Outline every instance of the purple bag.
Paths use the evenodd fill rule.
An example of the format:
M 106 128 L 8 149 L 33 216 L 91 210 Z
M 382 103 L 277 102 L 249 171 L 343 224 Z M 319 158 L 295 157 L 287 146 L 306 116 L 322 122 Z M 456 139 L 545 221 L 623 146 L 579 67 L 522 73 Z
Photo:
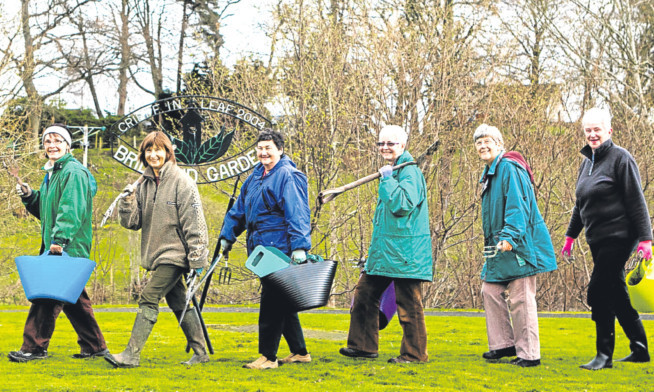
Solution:
M 394 282 L 391 282 L 387 289 L 382 293 L 380 300 L 379 323 L 379 329 L 382 330 L 387 326 L 392 319 L 397 310 L 396 298 L 395 293 Z
M 387 326 L 392 319 L 397 310 L 396 298 L 395 295 L 394 282 L 391 282 L 390 284 L 382 294 L 380 298 L 379 319 L 379 330 L 382 330 L 387 327 Z M 351 307 L 354 302 L 354 298 L 353 297 Z

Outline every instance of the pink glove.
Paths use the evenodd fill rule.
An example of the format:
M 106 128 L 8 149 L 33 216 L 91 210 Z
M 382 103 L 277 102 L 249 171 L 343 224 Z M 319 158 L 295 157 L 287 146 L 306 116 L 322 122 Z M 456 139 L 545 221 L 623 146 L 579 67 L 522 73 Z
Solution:
M 570 257 L 571 255 L 572 250 L 574 242 L 574 239 L 570 237 L 566 236 L 565 239 L 565 243 L 561 251 L 561 255 L 565 257 Z
M 636 252 L 638 256 L 644 258 L 642 259 L 648 260 L 652 259 L 652 241 L 643 241 L 638 244 L 638 246 Z

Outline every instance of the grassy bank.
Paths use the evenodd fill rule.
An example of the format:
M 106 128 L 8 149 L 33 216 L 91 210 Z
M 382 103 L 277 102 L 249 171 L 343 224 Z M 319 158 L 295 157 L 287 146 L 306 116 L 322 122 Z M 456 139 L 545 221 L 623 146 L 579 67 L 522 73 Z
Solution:
M 430 360 L 427 364 L 391 365 L 385 361 L 398 354 L 401 341 L 401 329 L 396 319 L 380 335 L 380 358 L 376 360 L 355 360 L 339 356 L 338 348 L 345 345 L 349 316 L 342 314 L 302 314 L 301 317 L 313 363 L 283 366 L 277 370 L 257 371 L 243 369 L 242 365 L 257 357 L 257 313 L 205 313 L 215 351 L 210 363 L 188 368 L 178 363 L 190 357 L 184 351 L 185 340 L 171 313 L 162 313 L 142 355 L 142 367 L 134 369 L 114 369 L 102 359 L 76 360 L 69 357 L 79 350 L 74 331 L 62 315 L 59 320 L 50 348 L 50 359 L 22 364 L 11 363 L 5 358 L 8 352 L 19 348 L 26 312 L 0 312 L 0 373 L 4 375 L 1 390 L 61 391 L 66 390 L 192 391 L 199 390 L 259 391 L 285 391 L 300 390 L 343 391 L 357 390 L 372 391 L 422 390 L 517 391 L 642 391 L 650 389 L 654 364 L 616 364 L 614 369 L 592 372 L 577 368 L 594 356 L 594 327 L 590 319 L 548 318 L 540 319 L 542 366 L 534 368 L 519 368 L 504 361 L 488 364 L 480 355 L 487 349 L 484 317 L 427 317 Z M 127 342 L 135 314 L 123 312 L 98 312 L 97 317 L 112 352 L 121 352 Z M 628 341 L 620 330 L 617 335 L 616 359 L 628 354 Z M 654 339 L 654 321 L 644 321 L 650 340 Z M 285 356 L 288 349 L 282 340 L 279 356 Z

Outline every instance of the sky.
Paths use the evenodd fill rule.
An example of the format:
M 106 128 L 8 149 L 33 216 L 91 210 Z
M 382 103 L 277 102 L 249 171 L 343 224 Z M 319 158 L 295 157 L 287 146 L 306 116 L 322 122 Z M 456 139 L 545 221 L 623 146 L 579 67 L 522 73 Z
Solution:
M 240 2 L 230 5 L 221 26 L 221 30 L 225 43 L 221 50 L 221 59 L 226 66 L 232 67 L 236 60 L 245 56 L 251 56 L 267 58 L 269 51 L 270 41 L 264 32 L 265 23 L 270 19 L 271 9 L 276 0 L 240 0 Z M 68 108 L 94 108 L 92 100 L 87 88 L 80 83 L 73 93 L 62 94 L 58 97 L 66 102 Z M 117 85 L 117 81 L 103 83 L 98 90 L 109 93 L 99 96 L 102 109 L 111 112 L 115 112 L 117 105 L 117 94 L 112 94 Z M 152 95 L 144 92 L 136 86 L 132 86 L 128 95 L 127 110 L 128 112 L 154 101 Z M 20 11 L 20 2 L 16 0 L 0 0 L 0 6 L 5 15 L 17 15 Z M 55 89 L 59 82 L 56 77 L 46 78 L 40 80 L 43 91 Z M 191 60 L 183 67 L 185 72 L 190 71 L 193 65 Z M 175 85 L 167 85 L 163 88 L 174 89 Z M 148 81 L 147 78 L 140 78 L 141 82 Z

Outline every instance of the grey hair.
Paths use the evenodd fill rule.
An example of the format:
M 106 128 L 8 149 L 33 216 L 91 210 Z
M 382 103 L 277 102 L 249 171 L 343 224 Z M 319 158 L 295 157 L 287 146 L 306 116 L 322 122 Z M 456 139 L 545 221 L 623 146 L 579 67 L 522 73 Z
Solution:
M 608 110 L 597 108 L 592 108 L 587 111 L 583 115 L 581 124 L 583 129 L 586 124 L 597 121 L 603 125 L 606 130 L 611 130 L 611 116 Z
M 383 127 L 380 131 L 379 136 L 380 136 L 385 133 L 389 133 L 395 136 L 396 136 L 400 143 L 406 144 L 408 140 L 408 136 L 407 134 L 402 127 L 395 125 L 388 125 Z
M 503 146 L 504 144 L 503 138 L 501 133 L 498 128 L 494 126 L 490 126 L 486 124 L 483 124 L 476 128 L 474 133 L 473 138 L 475 142 L 480 138 L 486 137 L 490 137 L 494 140 L 500 145 Z

